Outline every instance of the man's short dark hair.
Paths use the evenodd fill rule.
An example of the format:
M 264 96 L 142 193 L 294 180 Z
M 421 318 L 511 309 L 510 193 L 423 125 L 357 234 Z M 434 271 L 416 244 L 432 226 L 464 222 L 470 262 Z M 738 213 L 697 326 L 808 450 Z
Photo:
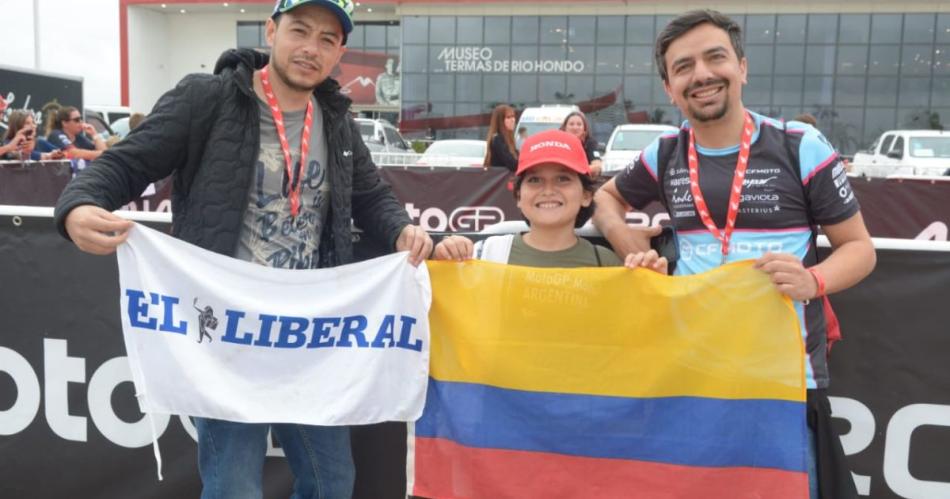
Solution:
M 744 56 L 741 28 L 734 20 L 717 11 L 705 9 L 703 10 L 694 10 L 683 14 L 670 21 L 657 37 L 654 54 L 655 60 L 659 74 L 664 82 L 669 82 L 665 59 L 665 55 L 670 45 L 676 40 L 692 29 L 702 24 L 708 23 L 725 31 L 728 35 L 737 57 L 740 61 Z
M 594 201 L 592 199 L 590 205 L 585 207 L 581 207 L 575 219 L 574 228 L 581 228 L 592 216 L 596 209 Z M 593 194 L 597 191 L 593 180 L 589 175 L 577 174 L 582 184 L 583 191 Z M 523 173 L 516 177 L 513 192 L 516 201 L 520 200 L 520 190 L 526 175 Z M 530 227 L 530 221 L 525 217 L 526 222 Z

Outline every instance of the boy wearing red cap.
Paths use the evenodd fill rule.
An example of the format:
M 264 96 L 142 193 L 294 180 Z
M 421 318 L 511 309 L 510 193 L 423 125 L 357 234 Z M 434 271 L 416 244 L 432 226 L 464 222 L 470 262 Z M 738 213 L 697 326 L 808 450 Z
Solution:
M 464 236 L 448 236 L 436 246 L 434 258 L 461 260 L 476 257 L 480 259 L 533 267 L 583 267 L 618 266 L 622 263 L 613 252 L 576 236 L 574 229 L 583 226 L 594 212 L 593 194 L 595 189 L 590 174 L 590 167 L 582 145 L 576 137 L 561 130 L 551 130 L 536 134 L 526 139 L 522 147 L 517 169 L 514 195 L 518 206 L 530 227 L 527 233 L 516 235 L 493 236 L 476 244 Z M 667 262 L 653 253 L 628 258 L 629 266 L 648 266 L 665 274 Z

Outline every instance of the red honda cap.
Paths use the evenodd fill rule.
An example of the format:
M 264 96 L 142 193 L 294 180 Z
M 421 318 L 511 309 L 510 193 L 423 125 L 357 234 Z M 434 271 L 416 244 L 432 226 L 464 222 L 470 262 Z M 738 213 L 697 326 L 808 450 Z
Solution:
M 520 175 L 532 167 L 543 164 L 552 163 L 562 165 L 580 174 L 590 175 L 590 168 L 585 151 L 580 141 L 576 136 L 564 131 L 554 129 L 541 132 L 528 137 L 522 145 L 516 174 Z

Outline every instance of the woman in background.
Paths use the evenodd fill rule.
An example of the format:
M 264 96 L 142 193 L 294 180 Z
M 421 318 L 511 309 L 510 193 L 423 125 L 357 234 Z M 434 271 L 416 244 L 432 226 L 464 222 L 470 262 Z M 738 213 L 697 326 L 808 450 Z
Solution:
M 8 119 L 8 128 L 0 147 L 0 159 L 19 160 L 48 160 L 61 158 L 65 155 L 60 151 L 42 153 L 36 149 L 37 132 L 33 115 L 25 110 L 19 110 L 11 113 Z
M 567 116 L 559 129 L 565 131 L 577 137 L 583 145 L 587 160 L 590 166 L 591 176 L 595 177 L 599 176 L 602 170 L 602 161 L 599 157 L 599 152 L 597 151 L 598 143 L 590 134 L 590 128 L 589 123 L 585 115 L 579 111 L 574 111 Z
M 483 166 L 502 166 L 514 172 L 518 164 L 518 153 L 515 146 L 514 135 L 514 129 L 516 121 L 514 109 L 509 105 L 500 104 L 495 107 L 492 113 L 488 134 L 486 140 L 488 144 L 487 151 Z

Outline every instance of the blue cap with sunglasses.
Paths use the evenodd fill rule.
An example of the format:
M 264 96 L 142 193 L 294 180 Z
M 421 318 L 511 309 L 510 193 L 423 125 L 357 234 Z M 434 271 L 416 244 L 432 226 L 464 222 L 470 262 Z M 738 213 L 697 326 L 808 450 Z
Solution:
M 344 43 L 345 44 L 348 34 L 352 31 L 353 27 L 352 17 L 354 6 L 352 0 L 277 0 L 275 6 L 274 11 L 271 17 L 272 19 L 299 6 L 309 4 L 325 7 L 336 15 L 342 27 Z

